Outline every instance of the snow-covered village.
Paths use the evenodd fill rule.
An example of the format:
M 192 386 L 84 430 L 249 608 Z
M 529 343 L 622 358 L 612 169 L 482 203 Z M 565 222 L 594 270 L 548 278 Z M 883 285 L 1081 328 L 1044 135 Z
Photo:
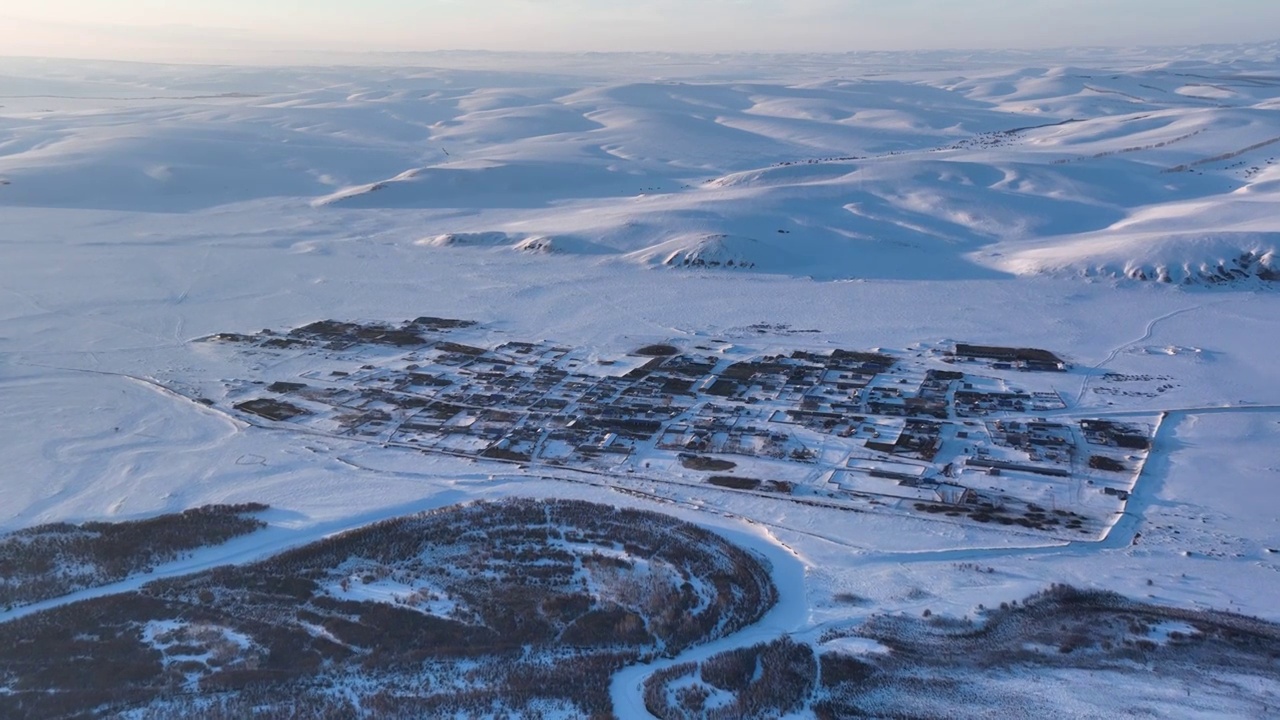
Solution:
M 0 10 L 0 697 L 0 719 L 850 720 L 864 718 L 1269 718 L 1280 712 L 1280 4 L 1252 0 L 955 3 L 505 0 L 341 3 L 53 0 Z

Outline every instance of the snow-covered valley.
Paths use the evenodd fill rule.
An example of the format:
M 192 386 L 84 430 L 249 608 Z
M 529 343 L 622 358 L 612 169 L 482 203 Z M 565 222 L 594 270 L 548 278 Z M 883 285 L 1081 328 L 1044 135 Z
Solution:
M 611 694 L 620 717 L 645 717 L 641 683 L 656 670 L 788 636 L 821 652 L 862 642 L 856 628 L 897 615 L 969 618 L 1061 583 L 1184 611 L 1229 611 L 1280 623 L 1280 292 L 1280 65 L 1275 44 L 1107 53 L 753 57 L 425 56 L 419 67 L 245 68 L 0 59 L 0 460 L 6 469 L 0 531 L 51 523 L 136 520 L 217 503 L 267 503 L 266 529 L 156 565 L 150 572 L 1 614 L 0 623 L 230 562 L 241 566 L 369 523 L 473 500 L 558 497 L 660 512 L 707 528 L 763 557 L 774 569 L 778 603 L 751 626 L 616 674 Z M 1099 417 L 1149 428 L 1150 454 L 1106 450 L 1129 470 L 1123 506 L 1093 486 L 1106 469 L 1085 469 L 1053 487 L 1036 475 L 950 476 L 948 482 L 1089 516 L 1084 533 L 1047 532 L 910 510 L 913 483 L 867 505 L 865 470 L 925 463 L 856 449 L 884 433 L 884 411 L 862 409 L 863 427 L 794 430 L 768 421 L 775 409 L 832 413 L 830 403 L 803 400 L 849 379 L 817 380 L 756 399 L 749 381 L 733 403 L 762 410 L 758 423 L 819 450 L 817 466 L 729 453 L 739 475 L 796 486 L 794 496 L 719 486 L 651 444 L 602 437 L 599 446 L 630 449 L 626 460 L 581 466 L 540 440 L 535 454 L 484 457 L 485 444 L 425 453 L 394 437 L 335 432 L 318 405 L 305 423 L 277 423 L 235 410 L 275 381 L 309 383 L 388 369 L 463 382 L 434 349 L 375 344 L 259 353 L 208 341 L 219 334 L 287 333 L 323 319 L 396 324 L 422 316 L 477 321 L 479 329 L 446 339 L 501 355 L 512 342 L 566 350 L 556 366 L 584 387 L 549 385 L 537 399 L 576 413 L 588 384 L 641 367 L 636 348 L 668 344 L 689 358 L 715 356 L 694 386 L 708 389 L 737 362 L 798 354 L 820 365 L 837 349 L 888 354 L 914 395 L 927 371 L 963 370 L 946 393 L 945 419 L 967 435 L 954 395 L 965 387 L 1056 395 L 1062 407 L 993 410 L 983 423 L 1041 418 L 1068 426 Z M 1078 705 L 1069 689 L 1092 687 L 1078 669 L 1045 671 L 1064 715 L 1207 712 L 1205 704 L 1177 705 L 1181 675 L 1129 704 Z M 339 602 L 400 604 L 422 592 L 418 615 L 445 615 L 459 605 L 437 585 L 340 586 L 335 574 L 324 591 Z M 940 362 L 961 343 L 1051 350 L 1065 362 L 1063 373 Z M 1215 699 L 1217 713 L 1256 718 L 1280 705 L 1273 666 Z M 1040 680 L 1029 669 L 988 680 L 1012 698 Z M 662 418 L 694 429 L 702 405 L 689 401 L 690 415 Z M 183 638 L 175 627 L 143 624 L 138 631 Z M 443 417 L 440 425 L 485 424 L 487 418 Z M 0 697 L 15 692 L 0 668 Z

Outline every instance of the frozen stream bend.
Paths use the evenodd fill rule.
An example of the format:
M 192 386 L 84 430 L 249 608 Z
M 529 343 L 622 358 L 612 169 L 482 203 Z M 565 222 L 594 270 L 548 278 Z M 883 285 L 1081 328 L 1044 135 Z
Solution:
M 804 561 L 783 544 L 765 535 L 716 527 L 714 531 L 734 543 L 762 557 L 771 565 L 771 575 L 778 593 L 777 603 L 757 622 L 730 635 L 689 649 L 677 656 L 626 668 L 614 676 L 610 690 L 615 714 L 622 720 L 652 718 L 645 707 L 643 696 L 645 680 L 656 671 L 678 664 L 705 659 L 722 652 L 773 640 L 779 637 L 807 629 L 809 615 L 806 600 Z
M 644 705 L 644 682 L 653 673 L 678 664 L 704 660 L 719 653 L 770 641 L 786 635 L 813 635 L 820 629 L 809 624 L 805 590 L 805 570 L 802 559 L 783 545 L 770 542 L 767 538 L 742 532 L 730 532 L 717 528 L 718 532 L 734 542 L 763 556 L 771 563 L 773 579 L 778 591 L 778 603 L 760 621 L 729 636 L 690 649 L 676 657 L 626 668 L 613 677 L 611 692 L 615 714 L 622 720 L 649 720 L 653 717 Z M 873 563 L 954 562 L 980 562 L 1006 556 L 1053 555 L 1085 555 L 1126 546 L 1132 543 L 1156 492 L 1165 479 L 1170 460 L 1166 452 L 1145 463 L 1129 507 L 1101 540 L 1077 541 L 1040 547 L 974 548 L 928 552 L 885 553 L 865 558 Z M 1280 413 L 1280 405 L 1233 405 L 1165 410 L 1154 439 L 1153 450 L 1170 443 L 1169 436 L 1187 420 L 1200 415 L 1239 413 Z
M 800 556 L 771 534 L 771 525 L 721 512 L 714 514 L 739 520 L 738 528 L 726 528 L 721 521 L 710 523 L 707 527 L 768 561 L 779 600 L 758 622 L 720 639 L 687 650 L 678 656 L 629 667 L 614 675 L 610 689 L 615 711 L 620 718 L 650 718 L 643 701 L 643 682 L 656 671 L 678 664 L 703 660 L 722 652 L 799 634 L 808 637 L 822 630 L 811 623 L 806 598 L 806 564 Z M 1155 450 L 1166 450 L 1149 460 L 1137 482 L 1129 509 L 1101 540 L 1079 541 L 1047 546 L 880 553 L 863 558 L 866 563 L 979 562 L 1001 557 L 1039 555 L 1084 555 L 1129 545 L 1143 520 L 1143 516 L 1168 471 L 1169 436 L 1188 419 L 1203 415 L 1242 413 L 1280 413 L 1280 406 L 1263 404 L 1236 404 L 1216 406 L 1195 406 L 1165 409 L 1154 442 Z M 191 557 L 158 567 L 154 572 L 0 613 L 0 623 L 81 600 L 133 590 L 154 579 L 183 575 L 221 565 L 253 562 L 337 532 L 354 529 L 383 519 L 469 499 L 468 493 L 454 489 L 411 504 L 304 528 L 273 527 L 262 533 L 194 553 Z M 64 370 L 122 377 L 142 385 L 170 399 L 187 403 L 191 400 L 150 379 L 121 373 L 65 368 Z M 1150 409 L 1127 411 L 1102 410 L 1097 416 L 1118 417 L 1156 413 Z M 690 510 L 708 510 L 700 507 L 675 501 Z M 242 423 L 232 422 L 243 432 L 249 428 Z M 804 532 L 778 525 L 777 530 Z M 366 472 L 386 472 L 373 468 L 361 468 Z M 572 481 L 568 478 L 548 477 L 544 479 Z

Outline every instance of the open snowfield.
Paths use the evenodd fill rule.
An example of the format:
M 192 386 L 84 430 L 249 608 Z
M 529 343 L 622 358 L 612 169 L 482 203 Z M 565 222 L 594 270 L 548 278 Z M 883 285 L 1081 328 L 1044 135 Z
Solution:
M 781 601 L 759 624 L 675 659 L 679 662 L 789 634 L 808 642 L 881 613 L 970 615 L 1061 582 L 1169 605 L 1280 618 L 1280 169 L 1280 46 L 1156 51 L 769 58 L 410 56 L 419 67 L 226 68 L 0 59 L 0 467 L 0 531 L 57 521 L 133 519 L 213 503 L 267 502 L 270 529 L 156 570 L 163 576 L 253 559 L 379 519 L 483 497 L 555 496 L 655 509 L 714 528 L 773 562 Z M 954 341 L 1055 349 L 1075 367 L 1058 388 L 1073 413 L 1165 415 L 1128 509 L 1104 540 L 1066 543 L 984 527 L 881 514 L 861 515 L 698 487 L 548 477 L 544 472 L 256 427 L 165 390 L 244 378 L 244 367 L 192 341 L 216 333 L 294 327 L 325 318 L 397 322 L 423 315 L 476 320 L 494 329 L 496 340 L 546 340 L 611 357 L 646 343 L 726 341 L 775 352 L 797 347 L 901 350 Z M 612 692 L 624 717 L 643 717 L 642 667 L 618 675 Z M 1102 373 L 1168 378 L 1168 392 L 1115 395 Z

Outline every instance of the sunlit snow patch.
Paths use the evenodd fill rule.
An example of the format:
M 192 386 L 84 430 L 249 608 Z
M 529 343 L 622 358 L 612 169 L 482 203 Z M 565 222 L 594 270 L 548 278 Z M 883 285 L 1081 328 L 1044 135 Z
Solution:
M 694 234 L 681 236 L 626 255 L 628 259 L 645 265 L 692 269 L 767 270 L 787 267 L 790 253 L 776 246 L 750 237 L 716 234 Z

